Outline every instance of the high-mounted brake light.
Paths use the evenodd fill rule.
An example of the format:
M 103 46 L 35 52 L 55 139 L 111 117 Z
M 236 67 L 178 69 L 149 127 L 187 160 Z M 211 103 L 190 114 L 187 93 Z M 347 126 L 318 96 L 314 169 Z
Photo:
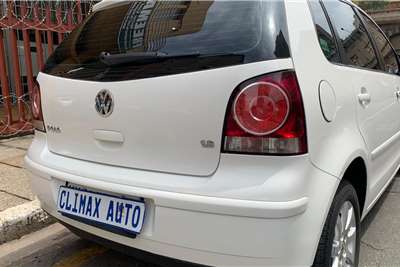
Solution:
M 40 87 L 39 85 L 36 81 L 35 84 L 32 90 L 31 100 L 32 104 L 32 111 L 33 125 L 35 129 L 41 131 L 45 132 L 45 126 L 44 124 L 42 111 L 41 100 Z
M 223 152 L 254 154 L 289 155 L 295 155 L 307 153 L 307 148 L 305 118 L 303 104 L 300 90 L 295 73 L 294 71 L 283 71 L 269 74 L 254 78 L 239 85 L 232 96 L 229 104 L 225 121 L 224 134 Z

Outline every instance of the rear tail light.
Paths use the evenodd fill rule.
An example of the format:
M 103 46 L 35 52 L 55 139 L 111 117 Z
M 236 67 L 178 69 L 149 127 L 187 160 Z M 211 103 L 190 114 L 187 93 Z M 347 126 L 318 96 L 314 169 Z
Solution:
M 32 111 L 33 125 L 35 129 L 41 131 L 45 132 L 45 128 L 44 124 L 42 111 L 41 100 L 40 87 L 38 83 L 36 82 L 33 88 L 31 97 L 32 107 Z
M 295 155 L 307 153 L 307 146 L 305 120 L 303 104 L 300 89 L 297 80 L 296 75 L 294 71 L 284 71 L 260 76 L 243 83 L 237 88 L 232 96 L 229 104 L 225 121 L 224 132 L 223 152 L 232 153 L 259 154 L 282 155 Z

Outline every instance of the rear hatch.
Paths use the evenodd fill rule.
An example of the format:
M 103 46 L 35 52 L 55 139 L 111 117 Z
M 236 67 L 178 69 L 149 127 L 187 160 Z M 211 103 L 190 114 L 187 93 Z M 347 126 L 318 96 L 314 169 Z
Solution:
M 232 92 L 240 82 L 268 71 L 268 61 L 290 58 L 283 3 L 279 1 L 204 1 L 120 2 L 112 1 L 89 16 L 56 50 L 47 63 L 39 79 L 42 92 L 43 111 L 50 151 L 62 155 L 95 162 L 132 168 L 201 176 L 211 175 L 218 167 L 225 113 Z

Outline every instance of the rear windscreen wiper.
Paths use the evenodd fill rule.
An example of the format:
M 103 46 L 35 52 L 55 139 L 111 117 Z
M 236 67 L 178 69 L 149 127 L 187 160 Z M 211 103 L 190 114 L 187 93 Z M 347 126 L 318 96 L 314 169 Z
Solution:
M 99 56 L 100 61 L 105 64 L 109 66 L 121 65 L 129 63 L 137 62 L 138 63 L 156 61 L 164 60 L 173 58 L 192 57 L 196 57 L 201 55 L 197 52 L 185 54 L 169 54 L 161 52 L 136 52 L 116 54 L 111 54 L 107 52 L 102 52 Z

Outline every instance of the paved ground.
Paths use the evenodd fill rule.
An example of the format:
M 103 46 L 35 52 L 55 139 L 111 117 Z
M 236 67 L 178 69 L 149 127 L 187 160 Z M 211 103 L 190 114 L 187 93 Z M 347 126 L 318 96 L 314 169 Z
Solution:
M 0 246 L 0 266 L 18 266 L 25 267 L 36 266 L 41 267 L 54 266 L 61 267 L 65 266 L 74 267 L 129 266 L 146 267 L 150 265 L 87 241 L 82 240 L 69 232 L 59 224 L 56 224 L 16 241 Z M 373 210 L 364 221 L 362 226 L 363 230 L 360 266 L 400 266 L 400 175 L 389 188 Z M 29 186 L 29 181 L 22 167 L 23 157 L 31 141 L 31 137 L 24 137 L 12 140 L 0 141 L 0 210 L 26 202 L 34 198 Z
M 32 136 L 27 136 L 6 140 L 0 140 L 0 212 L 8 208 L 25 203 L 34 199 L 34 196 L 30 189 L 30 183 L 23 167 L 23 158 L 32 140 Z
M 71 233 L 59 224 L 55 224 L 49 227 L 25 237 L 20 240 L 16 241 L 0 246 L 0 266 L 41 267 L 53 266 L 56 267 L 88 267 L 117 266 L 149 267 L 152 266 L 96 244 L 86 241 L 80 239 Z
M 371 212 L 363 222 L 363 234 L 361 248 L 361 266 L 400 266 L 400 185 L 400 178 L 398 174 L 398 177 L 389 188 Z

